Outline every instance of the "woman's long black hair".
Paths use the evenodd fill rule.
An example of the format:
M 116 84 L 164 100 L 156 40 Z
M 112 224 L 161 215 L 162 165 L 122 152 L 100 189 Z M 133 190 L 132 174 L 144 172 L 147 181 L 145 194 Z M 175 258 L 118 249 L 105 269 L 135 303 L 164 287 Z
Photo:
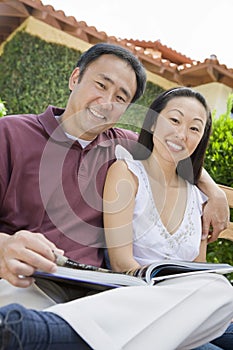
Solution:
M 134 158 L 140 160 L 147 159 L 150 155 L 153 149 L 153 137 L 152 126 L 156 124 L 158 116 L 170 100 L 177 97 L 187 97 L 194 98 L 202 104 L 206 111 L 207 119 L 203 135 L 197 147 L 190 157 L 180 161 L 177 166 L 177 171 L 178 175 L 193 184 L 197 184 L 202 170 L 206 150 L 211 132 L 212 122 L 211 112 L 204 97 L 198 92 L 186 87 L 177 87 L 166 91 L 158 95 L 158 97 L 152 102 L 146 115 L 144 121 L 135 150 L 133 154 Z

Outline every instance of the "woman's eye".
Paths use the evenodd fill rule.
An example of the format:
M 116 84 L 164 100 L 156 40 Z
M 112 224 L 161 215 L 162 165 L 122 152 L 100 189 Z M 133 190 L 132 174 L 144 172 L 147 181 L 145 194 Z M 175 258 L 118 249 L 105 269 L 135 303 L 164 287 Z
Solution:
M 170 118 L 172 122 L 177 123 L 179 123 L 179 120 L 178 119 L 173 117 L 174 118 Z
M 195 126 L 191 127 L 191 130 L 198 132 L 199 132 L 199 128 L 197 127 L 193 127 Z

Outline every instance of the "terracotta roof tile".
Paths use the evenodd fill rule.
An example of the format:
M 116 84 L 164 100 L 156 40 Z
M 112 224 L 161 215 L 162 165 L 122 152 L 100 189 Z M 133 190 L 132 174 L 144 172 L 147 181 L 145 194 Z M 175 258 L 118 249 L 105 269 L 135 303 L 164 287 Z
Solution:
M 42 1 L 38 0 L 0 0 L 0 45 L 27 17 L 32 16 L 46 23 L 85 41 L 91 44 L 99 42 L 108 42 L 120 45 L 127 48 L 137 55 L 144 65 L 147 70 L 163 77 L 171 81 L 184 85 L 195 86 L 214 81 L 222 83 L 233 88 L 233 69 L 228 69 L 225 64 L 220 64 L 216 56 L 213 55 L 201 62 L 192 59 L 161 43 L 161 40 L 151 41 L 128 39 L 123 39 L 112 36 L 108 36 L 104 31 L 99 31 L 93 26 L 88 26 L 85 21 L 78 21 L 74 16 L 66 16 L 62 10 L 55 10 L 53 6 L 49 5 L 43 5 Z

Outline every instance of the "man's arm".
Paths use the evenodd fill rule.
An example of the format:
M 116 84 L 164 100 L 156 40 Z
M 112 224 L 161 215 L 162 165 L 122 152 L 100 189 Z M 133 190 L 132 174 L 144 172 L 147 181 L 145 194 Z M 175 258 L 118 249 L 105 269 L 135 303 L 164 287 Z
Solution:
M 11 284 L 18 287 L 29 287 L 33 282 L 33 278 L 29 277 L 37 268 L 48 272 L 53 272 L 56 270 L 55 259 L 53 251 L 59 252 L 63 255 L 63 251 L 57 249 L 55 245 L 44 237 L 44 235 L 37 233 L 32 233 L 28 231 L 22 230 L 17 232 L 13 235 L 9 235 L 5 233 L 0 233 L 0 278 L 6 279 Z
M 229 223 L 229 208 L 226 196 L 223 190 L 220 189 L 210 176 L 204 168 L 198 183 L 198 186 L 202 192 L 204 192 L 208 197 L 208 201 L 204 208 L 203 215 L 203 221 L 202 225 L 203 239 L 205 239 L 209 234 L 208 243 L 215 241 L 218 237 L 219 233 L 225 229 L 226 229 Z

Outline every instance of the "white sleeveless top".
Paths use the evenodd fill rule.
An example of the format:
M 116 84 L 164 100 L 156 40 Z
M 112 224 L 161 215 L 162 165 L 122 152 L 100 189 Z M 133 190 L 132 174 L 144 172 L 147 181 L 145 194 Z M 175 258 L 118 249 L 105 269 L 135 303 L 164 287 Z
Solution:
M 201 223 L 202 209 L 202 205 L 208 198 L 195 186 L 186 181 L 187 185 L 187 202 L 184 217 L 178 229 L 171 235 L 161 221 L 155 205 L 148 177 L 144 167 L 140 161 L 134 160 L 132 156 L 126 149 L 117 144 L 115 152 L 117 160 L 125 160 L 129 170 L 138 178 L 138 189 L 135 200 L 135 206 L 133 218 L 133 230 L 134 234 L 133 249 L 133 254 L 135 259 L 140 265 L 144 265 L 159 261 L 166 259 L 170 259 L 192 261 L 198 256 L 200 247 L 202 227 Z

